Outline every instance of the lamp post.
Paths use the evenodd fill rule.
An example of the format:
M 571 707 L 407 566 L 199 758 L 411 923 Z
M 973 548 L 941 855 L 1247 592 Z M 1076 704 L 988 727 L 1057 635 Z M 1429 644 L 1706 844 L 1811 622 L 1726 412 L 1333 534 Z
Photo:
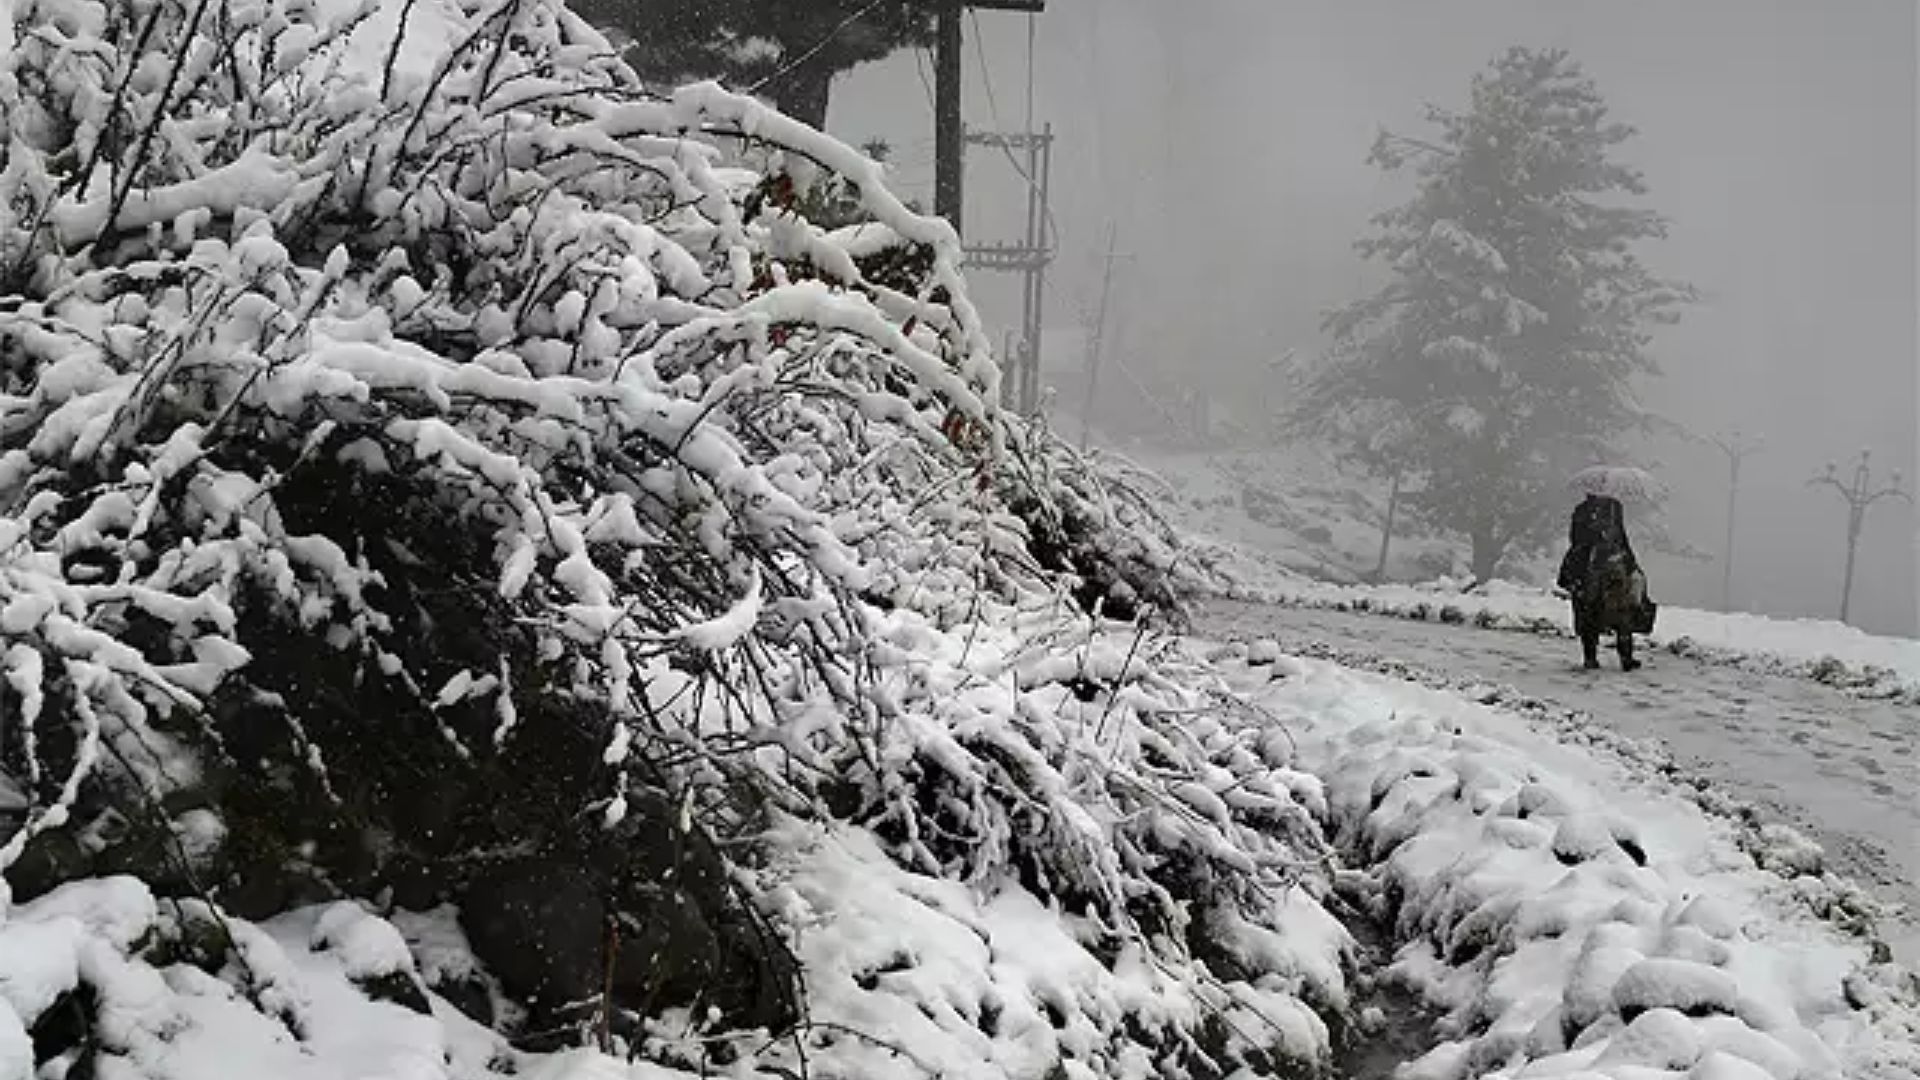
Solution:
M 1902 474 L 1896 469 L 1891 475 L 1891 483 L 1884 487 L 1875 488 L 1871 475 L 1870 449 L 1862 449 L 1850 480 L 1842 480 L 1835 463 L 1828 463 L 1825 473 L 1808 482 L 1810 486 L 1830 486 L 1840 493 L 1848 504 L 1847 549 L 1839 620 L 1846 623 L 1849 615 L 1851 590 L 1856 562 L 1857 548 L 1867 510 L 1880 501 L 1891 498 L 1904 499 L 1911 503 L 1913 499 L 1900 487 Z
M 1737 428 L 1727 435 L 1711 437 L 1708 441 L 1727 457 L 1729 464 L 1729 477 L 1724 544 L 1722 553 L 1723 577 L 1721 593 L 1722 610 L 1732 611 L 1731 592 L 1737 511 L 1737 497 L 1739 488 L 1741 468 L 1744 459 L 1762 449 L 1764 441 L 1756 438 L 1748 440 Z

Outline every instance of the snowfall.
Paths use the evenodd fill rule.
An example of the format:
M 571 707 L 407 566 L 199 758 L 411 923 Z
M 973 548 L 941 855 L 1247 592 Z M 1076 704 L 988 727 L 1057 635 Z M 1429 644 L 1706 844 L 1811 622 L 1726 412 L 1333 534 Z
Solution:
M 1208 1029 L 1251 1064 L 1232 1074 L 1459 1080 L 1480 1076 L 1815 1080 L 1920 1078 L 1920 937 L 1899 907 L 1920 889 L 1920 787 L 1914 780 L 1920 647 L 1831 626 L 1666 610 L 1650 667 L 1634 676 L 1572 672 L 1560 602 L 1517 587 L 1368 588 L 1315 582 L 1220 540 L 1190 537 L 1212 591 L 1188 634 L 1061 615 L 1059 603 L 1009 604 L 956 625 L 906 608 L 875 617 L 875 694 L 904 702 L 885 746 L 900 768 L 952 769 L 952 787 L 915 793 L 981 813 L 999 790 L 1028 798 L 978 859 L 1002 872 L 970 878 L 918 863 L 861 825 L 773 813 L 768 913 L 790 936 L 806 985 L 808 1043 L 776 1037 L 699 1075 L 1099 1079 L 1167 1076 L 1153 1050 Z M 435 988 L 484 975 L 450 908 L 413 912 L 347 898 L 253 922 L 117 877 L 77 881 L 0 909 L 0 1080 L 108 1078 L 358 1080 L 516 1075 L 544 1080 L 675 1080 L 697 1074 L 586 1049 L 530 1053 L 470 1019 Z M 1098 932 L 1098 915 L 1043 903 L 1009 868 L 1020 845 L 1065 851 L 1036 873 L 1081 871 L 1097 884 L 1150 881 L 1137 864 L 1183 858 L 1260 898 L 1261 910 L 1211 904 L 1210 955 Z M 724 618 L 686 628 L 681 640 L 720 649 L 754 628 L 758 589 Z M 721 1040 L 707 1016 L 684 1011 L 657 1020 L 651 1039 L 690 1048 Z M 467 18 L 459 5 L 420 0 L 417 26 L 443 37 Z M 393 0 L 361 32 L 389 41 L 406 0 Z M 1155 881 L 1114 908 L 1172 902 Z M 48 1053 L 87 1020 L 86 1052 Z M 208 941 L 225 942 L 235 963 L 207 963 Z M 0 2 L 0 31 L 28 6 Z M 924 378 L 948 375 L 929 353 Z

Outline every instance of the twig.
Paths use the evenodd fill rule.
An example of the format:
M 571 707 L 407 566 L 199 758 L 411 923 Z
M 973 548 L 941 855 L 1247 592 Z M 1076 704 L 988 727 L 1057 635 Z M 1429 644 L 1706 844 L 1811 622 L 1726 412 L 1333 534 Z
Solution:
M 1147 633 L 1146 625 L 1142 622 L 1137 624 L 1136 631 L 1106 704 L 1096 728 L 1095 743 L 1103 742 L 1107 720 L 1117 703 L 1120 693 L 1124 687 L 1128 670 L 1141 642 Z

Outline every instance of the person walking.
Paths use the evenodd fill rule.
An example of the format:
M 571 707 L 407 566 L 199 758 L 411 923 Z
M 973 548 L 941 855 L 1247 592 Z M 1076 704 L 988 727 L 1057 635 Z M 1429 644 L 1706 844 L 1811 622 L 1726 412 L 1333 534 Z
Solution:
M 1641 666 L 1633 656 L 1635 630 L 1643 626 L 1652 607 L 1647 599 L 1645 579 L 1624 528 L 1624 510 L 1619 499 L 1590 492 L 1573 512 L 1570 530 L 1570 548 L 1561 565 L 1557 582 L 1571 600 L 1575 633 L 1581 642 L 1585 669 L 1599 669 L 1598 650 L 1602 635 L 1612 631 L 1622 670 L 1631 672 Z

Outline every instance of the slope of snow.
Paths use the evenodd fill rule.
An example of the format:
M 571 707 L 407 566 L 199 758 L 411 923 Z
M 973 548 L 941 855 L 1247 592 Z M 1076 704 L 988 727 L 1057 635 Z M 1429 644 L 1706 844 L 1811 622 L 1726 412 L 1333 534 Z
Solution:
M 1277 1041 L 1308 1061 L 1329 1043 L 1328 1026 L 1302 999 L 1339 1003 L 1347 998 L 1342 967 L 1350 938 L 1321 906 L 1301 893 L 1281 897 L 1277 930 L 1242 929 L 1274 944 L 1262 966 L 1274 973 L 1257 987 L 1240 983 L 1221 1000 L 1198 994 L 1132 943 L 1103 959 L 1088 947 L 1082 919 L 1043 904 L 1016 883 L 980 889 L 899 869 L 864 831 L 789 823 L 783 843 L 792 853 L 787 884 L 774 896 L 788 921 L 800 928 L 813 1023 L 880 1037 L 849 1040 L 834 1053 L 842 1075 L 951 1077 L 960 1080 L 1047 1076 L 1056 1067 L 1075 1079 L 1150 1077 L 1163 1049 L 1216 1013 L 1237 1018 L 1246 1039 Z
M 1387 486 L 1345 472 L 1324 454 L 1305 447 L 1281 452 L 1231 451 L 1170 451 L 1142 445 L 1102 453 L 1131 463 L 1142 470 L 1141 484 L 1152 487 L 1184 531 L 1258 553 L 1257 562 L 1278 570 L 1331 581 L 1359 582 L 1375 568 L 1388 493 Z M 1408 515 L 1398 517 L 1388 565 L 1388 578 L 1414 580 L 1465 570 L 1457 543 L 1424 533 Z
M 1391 971 L 1447 1012 L 1441 1028 L 1448 1039 L 1405 1072 L 1409 1080 L 1459 1080 L 1471 1076 L 1759 1076 L 1792 1077 L 1913 1076 L 1920 1067 L 1920 988 L 1906 969 L 1870 962 L 1867 945 L 1810 916 L 1792 886 L 1744 854 L 1732 824 L 1606 758 L 1531 729 L 1521 717 L 1442 693 L 1289 656 L 1271 665 L 1245 665 L 1246 647 L 1229 647 L 1217 654 L 1300 747 L 1301 761 L 1326 781 L 1332 825 L 1344 850 L 1371 864 L 1371 900 L 1395 922 L 1403 942 Z
M 1920 966 L 1920 772 L 1920 739 L 1909 708 L 1893 701 L 1857 698 L 1812 681 L 1655 653 L 1634 676 L 1580 670 L 1576 651 L 1562 640 L 1330 611 L 1222 603 L 1209 604 L 1201 617 L 1206 633 L 1278 638 L 1254 644 L 1255 651 L 1287 649 L 1435 688 L 1451 689 L 1523 714 L 1564 741 L 1600 748 L 1643 776 L 1671 778 L 1683 796 L 1740 825 L 1742 844 L 1784 875 L 1813 879 L 1796 885 L 1812 908 L 1886 941 L 1896 960 Z

